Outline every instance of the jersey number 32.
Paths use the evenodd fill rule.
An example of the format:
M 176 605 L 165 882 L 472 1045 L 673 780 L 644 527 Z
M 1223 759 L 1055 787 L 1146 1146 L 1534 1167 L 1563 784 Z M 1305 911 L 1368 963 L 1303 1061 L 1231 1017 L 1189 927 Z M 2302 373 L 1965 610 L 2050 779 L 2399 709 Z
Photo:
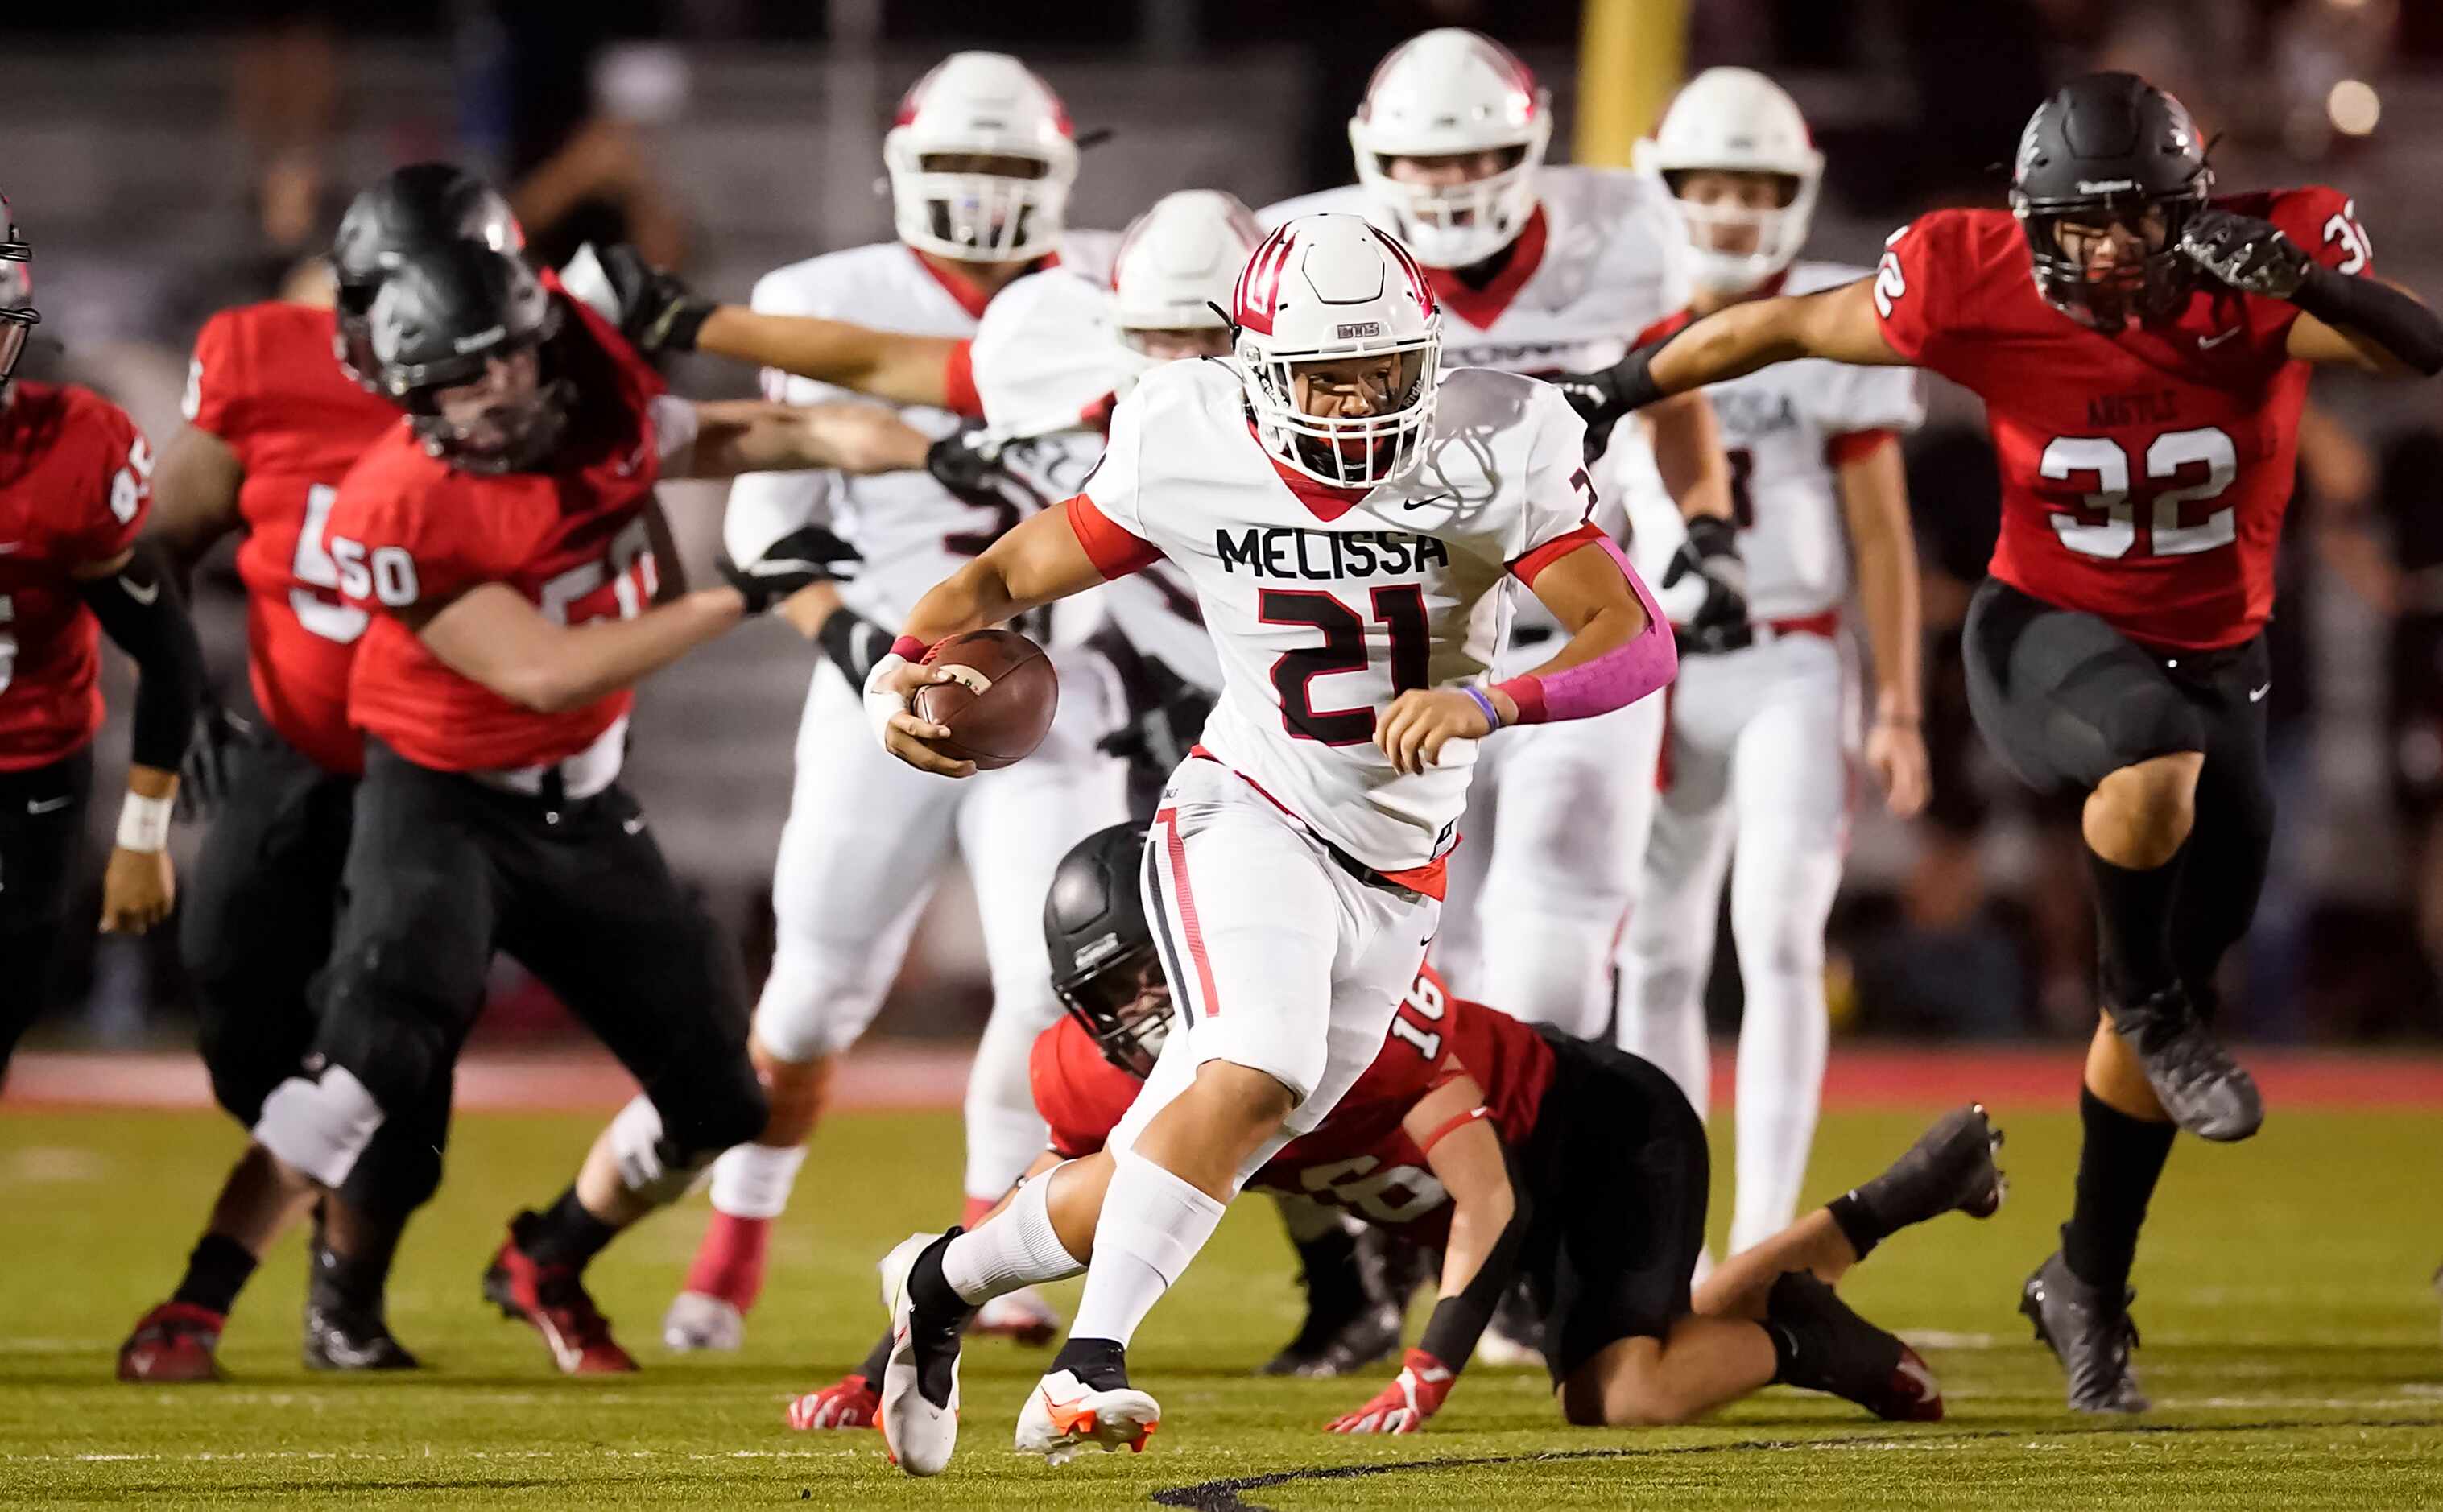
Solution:
M 2081 512 L 2054 512 L 2049 519 L 2064 547 L 2087 556 L 2115 559 L 2128 556 L 2137 542 L 2140 503 L 2145 504 L 2151 556 L 2165 556 L 2196 554 L 2231 544 L 2236 537 L 2234 509 L 2227 506 L 2184 522 L 2184 508 L 2223 495 L 2237 474 L 2237 451 L 2232 437 L 2216 427 L 2160 432 L 2138 458 L 2110 437 L 2056 437 L 2045 446 L 2037 468 L 2044 479 L 2066 483 L 2092 478 Z M 2085 518 L 2089 512 L 2103 516 L 2100 523 Z M 2133 480 L 2133 462 L 2143 470 Z

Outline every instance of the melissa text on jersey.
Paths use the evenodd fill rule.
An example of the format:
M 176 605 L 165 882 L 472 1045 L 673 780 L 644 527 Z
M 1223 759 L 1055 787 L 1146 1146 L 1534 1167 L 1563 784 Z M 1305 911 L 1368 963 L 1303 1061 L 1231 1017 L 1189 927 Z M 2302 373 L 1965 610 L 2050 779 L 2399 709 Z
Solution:
M 1392 530 L 1332 532 L 1292 527 L 1250 527 L 1234 531 L 1226 527 L 1215 529 L 1215 554 L 1224 572 L 1234 574 L 1243 569 L 1259 577 L 1324 580 L 1412 574 L 1432 566 L 1449 565 L 1448 546 L 1436 537 Z

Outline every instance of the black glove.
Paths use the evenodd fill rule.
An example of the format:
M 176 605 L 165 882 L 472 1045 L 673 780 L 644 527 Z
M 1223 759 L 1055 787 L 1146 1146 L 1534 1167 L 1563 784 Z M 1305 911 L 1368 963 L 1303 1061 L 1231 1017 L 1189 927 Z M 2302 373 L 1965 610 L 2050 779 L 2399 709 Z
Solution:
M 182 762 L 174 812 L 181 821 L 203 818 L 225 802 L 230 786 L 234 758 L 243 748 L 253 743 L 257 733 L 251 721 L 226 709 L 215 699 L 208 699 L 198 715 L 195 733 Z
M 1650 376 L 1650 360 L 1667 337 L 1633 350 L 1615 366 L 1591 372 L 1558 375 L 1551 380 L 1587 426 L 1584 457 L 1590 464 L 1600 458 L 1607 447 L 1609 435 L 1619 419 L 1662 398 Z
M 927 472 L 949 491 L 963 495 L 987 488 L 1001 472 L 999 462 L 1006 446 L 984 428 L 971 426 L 931 443 L 928 452 Z
M 1700 516 L 1687 521 L 1687 538 L 1667 566 L 1662 584 L 1665 591 L 1692 574 L 1702 577 L 1705 587 L 1703 601 L 1681 635 L 1682 643 L 1699 651 L 1725 651 L 1738 648 L 1752 642 L 1745 566 L 1737 552 L 1735 526 L 1721 517 Z
M 751 563 L 738 564 L 725 554 L 717 563 L 723 577 L 742 593 L 748 615 L 762 614 L 782 599 L 816 582 L 853 580 L 862 561 L 858 552 L 824 526 L 808 524 L 778 539 Z
M 674 274 L 652 266 L 634 246 L 621 243 L 600 250 L 597 256 L 614 290 L 619 311 L 620 332 L 643 354 L 694 351 L 699 331 L 718 304 L 698 295 Z
M 2195 211 L 2182 230 L 2177 250 L 2211 276 L 2238 292 L 2285 301 L 2292 300 L 2316 265 L 2308 254 L 2268 221 L 2210 208 Z
M 1108 662 L 1117 677 L 1128 709 L 1119 727 L 1097 743 L 1099 751 L 1125 760 L 1143 774 L 1158 779 L 1166 778 L 1185 759 L 1199 738 L 1215 702 L 1207 693 L 1178 676 L 1162 660 L 1143 654 L 1114 626 L 1105 625 L 1090 637 L 1087 644 Z
M 817 645 L 848 679 L 852 688 L 862 690 L 875 665 L 890 652 L 895 639 L 891 632 L 843 606 L 836 609 L 824 621 L 816 637 Z

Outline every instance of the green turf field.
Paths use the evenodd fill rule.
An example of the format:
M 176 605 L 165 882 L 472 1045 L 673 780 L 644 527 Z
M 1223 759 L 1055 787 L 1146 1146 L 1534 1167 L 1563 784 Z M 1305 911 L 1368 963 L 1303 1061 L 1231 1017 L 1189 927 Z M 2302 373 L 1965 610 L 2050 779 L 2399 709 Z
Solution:
M 200 1388 L 130 1388 L 110 1380 L 113 1347 L 137 1313 L 169 1288 L 236 1136 L 203 1112 L 0 1115 L 0 1198 L 9 1215 L 0 1291 L 0 1505 L 288 1505 L 335 1492 L 356 1504 L 434 1506 L 752 1505 L 1095 1507 L 1136 1505 L 1336 1507 L 1914 1506 L 2357 1508 L 2443 1504 L 2443 1355 L 2429 1276 L 2443 1252 L 2434 1115 L 2276 1112 L 2262 1138 L 2238 1149 L 2179 1148 L 2139 1270 L 2141 1375 L 2159 1410 L 2135 1428 L 2066 1413 L 2056 1373 L 2013 1311 L 2017 1286 L 2065 1213 L 2075 1128 L 2067 1114 L 2006 1115 L 2011 1202 L 1984 1226 L 1956 1217 L 1891 1242 L 1845 1288 L 1863 1311 L 1917 1338 L 1945 1383 L 1952 1417 L 1934 1427 L 1886 1428 L 1839 1402 L 1777 1390 L 1686 1431 L 1586 1431 L 1561 1426 L 1537 1374 L 1472 1372 L 1426 1433 L 1397 1439 L 1335 1440 L 1313 1430 L 1379 1383 L 1259 1383 L 1245 1375 L 1295 1323 L 1287 1250 L 1263 1202 L 1244 1202 L 1131 1351 L 1137 1378 L 1165 1403 L 1164 1430 L 1144 1456 L 1093 1456 L 1056 1472 L 1006 1451 L 1017 1402 L 1043 1359 L 997 1343 L 969 1351 L 963 1457 L 938 1481 L 911 1482 L 885 1464 L 876 1433 L 793 1433 L 782 1402 L 854 1361 L 880 1323 L 870 1267 L 890 1242 L 953 1211 L 959 1139 L 950 1116 L 849 1117 L 824 1132 L 779 1245 L 774 1281 L 740 1357 L 673 1359 L 657 1348 L 655 1324 L 693 1247 L 701 1203 L 632 1233 L 594 1268 L 595 1285 L 647 1373 L 609 1383 L 557 1378 L 537 1339 L 479 1305 L 475 1280 L 511 1207 L 551 1196 L 592 1131 L 589 1119 L 470 1117 L 459 1127 L 448 1186 L 413 1232 L 400 1265 L 393 1321 L 431 1368 L 413 1380 L 335 1380 L 304 1374 L 294 1356 L 303 1246 L 286 1244 L 243 1303 L 223 1349 L 231 1382 Z M 1824 1195 L 1872 1171 L 1917 1132 L 1910 1118 L 1846 1113 L 1828 1117 L 1813 1186 Z

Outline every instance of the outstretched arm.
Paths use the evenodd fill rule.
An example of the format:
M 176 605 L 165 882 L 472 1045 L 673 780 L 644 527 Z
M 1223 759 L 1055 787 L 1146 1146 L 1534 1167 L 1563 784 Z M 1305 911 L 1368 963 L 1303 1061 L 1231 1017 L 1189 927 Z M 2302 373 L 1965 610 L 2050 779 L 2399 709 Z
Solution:
M 886 409 L 854 402 L 799 406 L 747 400 L 697 403 L 694 407 L 697 433 L 692 445 L 665 466 L 667 476 L 726 480 L 744 473 L 826 469 L 860 474 L 923 469 L 929 442 Z

